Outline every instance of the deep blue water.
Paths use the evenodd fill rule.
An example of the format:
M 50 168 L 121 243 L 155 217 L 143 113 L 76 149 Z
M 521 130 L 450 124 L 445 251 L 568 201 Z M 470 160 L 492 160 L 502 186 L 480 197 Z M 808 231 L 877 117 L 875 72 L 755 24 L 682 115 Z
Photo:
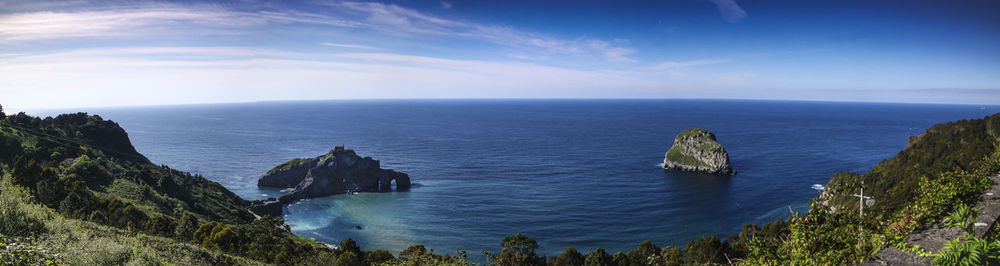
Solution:
M 295 233 L 332 244 L 351 236 L 364 248 L 385 248 L 395 252 L 417 242 L 441 252 L 453 253 L 459 247 L 478 257 L 482 249 L 498 250 L 502 236 L 522 232 L 540 242 L 542 254 L 553 255 L 570 246 L 585 252 L 601 246 L 612 252 L 630 249 L 645 239 L 660 245 L 681 245 L 703 234 L 724 237 L 749 222 L 768 222 L 789 215 L 789 207 L 805 212 L 807 201 L 818 194 L 809 186 L 824 183 L 837 171 L 863 172 L 902 149 L 908 137 L 918 134 L 936 123 L 983 117 L 998 109 L 980 110 L 980 106 L 757 101 L 695 100 L 389 100 L 385 101 L 319 101 L 87 109 L 120 123 L 128 132 L 136 148 L 156 163 L 205 175 L 249 200 L 280 195 L 278 191 L 257 189 L 256 178 L 270 168 L 291 158 L 319 156 L 338 144 L 353 148 L 361 155 L 381 160 L 384 167 L 408 173 L 419 186 L 407 192 L 342 195 L 304 201 L 288 206 L 286 218 Z M 738 175 L 723 177 L 667 172 L 659 166 L 676 133 L 695 126 L 712 130 L 728 151 Z

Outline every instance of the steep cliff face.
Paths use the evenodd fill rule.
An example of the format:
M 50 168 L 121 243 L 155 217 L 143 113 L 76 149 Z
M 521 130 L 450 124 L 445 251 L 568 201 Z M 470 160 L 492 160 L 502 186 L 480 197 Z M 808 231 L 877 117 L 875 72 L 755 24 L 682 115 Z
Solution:
M 665 153 L 664 166 L 665 169 L 689 171 L 697 171 L 715 174 L 734 174 L 735 172 L 731 166 L 728 154 L 721 144 L 718 143 L 714 134 L 704 129 L 697 128 L 687 130 L 678 134 L 673 143 L 673 146 Z
M 277 201 L 287 204 L 295 200 L 356 192 L 392 192 L 392 183 L 396 182 L 396 190 L 404 190 L 411 186 L 410 180 L 407 174 L 381 168 L 379 162 L 369 157 L 360 157 L 352 150 L 347 150 L 340 147 L 326 154 L 318 157 L 306 159 L 294 159 L 270 170 L 258 179 L 258 186 L 293 188 L 290 194 L 280 197 Z

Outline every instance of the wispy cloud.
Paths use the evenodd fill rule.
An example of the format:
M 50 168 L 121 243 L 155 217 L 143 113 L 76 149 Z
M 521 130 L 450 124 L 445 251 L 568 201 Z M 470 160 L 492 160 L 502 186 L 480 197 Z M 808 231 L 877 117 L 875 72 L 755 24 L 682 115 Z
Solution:
M 617 45 L 606 41 L 587 38 L 580 38 L 570 39 L 553 37 L 543 34 L 519 30 L 508 26 L 498 25 L 489 25 L 470 22 L 453 20 L 390 4 L 367 2 L 333 2 L 326 5 L 353 11 L 374 29 L 397 35 L 424 35 L 452 37 L 474 39 L 508 47 L 517 51 L 518 58 L 535 58 L 555 54 L 584 56 L 595 54 L 611 61 L 620 62 L 635 62 L 636 60 L 628 56 L 635 51 L 631 48 Z
M 446 9 L 450 9 L 452 8 L 452 4 L 448 2 L 444 1 L 441 2 L 442 7 Z
M 28 40 L 85 37 L 107 37 L 162 34 L 172 32 L 197 32 L 192 29 L 222 29 L 243 28 L 271 23 L 304 23 L 343 27 L 361 27 L 364 23 L 315 14 L 295 11 L 274 12 L 270 11 L 248 12 L 230 10 L 209 6 L 189 7 L 174 5 L 150 5 L 146 6 L 121 8 L 111 10 L 64 12 L 43 11 L 0 15 L 0 40 Z
M 635 50 L 616 42 L 590 38 L 562 38 L 501 25 L 493 25 L 450 19 L 397 5 L 372 2 L 339 2 L 326 2 L 307 12 L 300 9 L 276 8 L 263 10 L 206 5 L 189 5 L 158 3 L 147 3 L 123 6 L 110 6 L 73 11 L 40 11 L 4 14 L 0 15 L 0 40 L 14 41 L 102 37 L 160 37 L 166 35 L 220 35 L 247 34 L 268 25 L 303 24 L 327 27 L 331 30 L 350 28 L 364 28 L 388 34 L 397 38 L 451 38 L 478 41 L 499 46 L 508 50 L 499 54 L 517 54 L 521 58 L 548 58 L 552 56 L 572 56 L 589 59 L 600 58 L 613 62 L 632 63 L 638 61 L 631 57 Z
M 359 49 L 377 49 L 377 48 L 369 46 L 353 44 L 331 43 L 333 42 L 323 42 L 319 44 L 323 46 L 334 47 L 344 48 Z
M 653 90 L 665 91 L 666 84 L 653 75 L 644 77 L 597 70 L 578 70 L 514 61 L 459 60 L 435 57 L 385 53 L 301 53 L 246 47 L 144 47 L 138 48 L 86 49 L 39 55 L 8 55 L 0 59 L 0 93 L 19 108 L 31 108 L 33 104 L 55 106 L 74 106 L 85 103 L 101 106 L 141 103 L 148 104 L 185 103 L 184 96 L 197 94 L 202 101 L 246 101 L 296 99 L 288 95 L 305 95 L 319 99 L 370 98 L 428 98 L 497 97 L 577 97 L 582 94 L 591 97 L 639 97 Z M 294 88 L 294 94 L 273 88 Z M 47 99 L 44 103 L 31 99 Z
M 655 71 L 659 71 L 666 70 L 683 68 L 695 66 L 704 65 L 717 64 L 725 62 L 724 60 L 696 60 L 692 61 L 667 61 L 661 62 L 645 68 L 645 69 Z
M 740 22 L 747 18 L 747 13 L 737 4 L 735 0 L 708 0 L 717 6 L 722 17 L 727 21 L 733 23 Z

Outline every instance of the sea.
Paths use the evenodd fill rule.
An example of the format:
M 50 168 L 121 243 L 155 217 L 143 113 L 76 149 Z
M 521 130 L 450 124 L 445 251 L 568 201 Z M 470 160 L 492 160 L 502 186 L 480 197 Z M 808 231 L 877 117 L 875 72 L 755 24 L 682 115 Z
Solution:
M 319 156 L 339 145 L 354 149 L 359 155 L 379 159 L 383 167 L 409 174 L 416 186 L 406 192 L 345 194 L 299 201 L 287 206 L 284 217 L 294 233 L 333 245 L 352 237 L 364 249 L 384 248 L 394 253 L 420 243 L 441 254 L 466 250 L 472 259 L 482 259 L 482 251 L 499 251 L 502 237 L 520 232 L 538 241 L 540 255 L 553 256 L 571 246 L 584 253 L 600 246 L 612 253 L 632 249 L 647 239 L 661 246 L 682 246 L 700 236 L 714 235 L 724 238 L 748 223 L 768 223 L 809 209 L 807 203 L 820 193 L 811 186 L 825 183 L 835 172 L 864 172 L 900 151 L 909 139 L 936 124 L 963 119 L 978 119 L 998 111 L 1000 106 L 785 101 L 628 99 L 624 100 L 350 100 L 269 102 L 43 110 L 31 114 L 52 115 L 69 111 L 85 111 L 116 121 L 127 131 L 134 146 L 155 163 L 198 174 L 219 183 L 248 200 L 282 196 L 282 190 L 256 187 L 256 179 L 270 168 L 294 158 Z M 706 128 L 714 133 L 728 152 L 737 175 L 720 176 L 662 170 L 662 161 L 676 134 L 690 128 Z

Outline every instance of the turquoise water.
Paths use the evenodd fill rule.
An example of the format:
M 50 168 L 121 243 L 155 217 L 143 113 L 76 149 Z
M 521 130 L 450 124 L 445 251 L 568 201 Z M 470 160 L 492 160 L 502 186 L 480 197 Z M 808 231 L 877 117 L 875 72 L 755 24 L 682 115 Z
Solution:
M 818 193 L 809 186 L 824 183 L 837 171 L 863 172 L 902 149 L 908 138 L 937 123 L 986 116 L 997 107 L 981 110 L 979 106 L 755 101 L 691 100 L 394 100 L 390 101 L 321 101 L 113 108 L 86 110 L 118 122 L 128 131 L 136 148 L 156 163 L 204 175 L 250 200 L 280 195 L 281 191 L 256 188 L 256 178 L 273 166 L 293 158 L 317 156 L 338 145 L 354 148 L 359 154 L 381 160 L 384 167 L 408 173 L 417 185 L 408 192 L 343 195 L 300 201 L 286 208 L 286 219 L 295 233 L 332 244 L 351 236 L 365 248 L 385 248 L 396 252 L 417 242 L 441 252 L 498 250 L 502 236 L 522 232 L 539 241 L 541 254 L 554 255 L 569 246 L 585 251 L 601 246 L 612 252 L 629 249 L 645 239 L 661 245 L 682 245 L 700 235 L 729 235 L 748 222 L 767 222 L 789 215 L 789 207 L 804 212 L 806 202 Z M 731 178 L 665 171 L 658 166 L 676 133 L 695 126 L 712 130 L 727 149 L 739 174 Z

